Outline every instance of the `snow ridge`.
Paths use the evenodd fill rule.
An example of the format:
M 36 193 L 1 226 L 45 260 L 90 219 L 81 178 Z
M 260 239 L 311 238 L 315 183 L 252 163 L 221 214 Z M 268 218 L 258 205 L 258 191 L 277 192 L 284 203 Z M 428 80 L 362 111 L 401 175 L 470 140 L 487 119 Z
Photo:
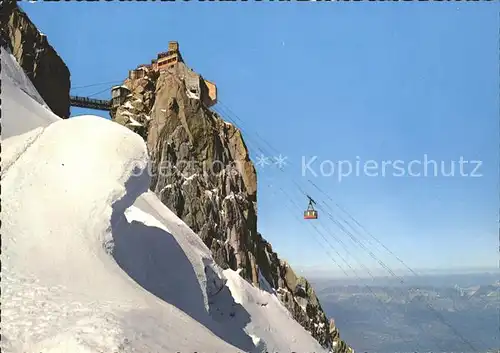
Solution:
M 8 48 L 1 47 L 1 54 L 2 68 L 2 79 L 5 77 L 9 79 L 17 87 L 41 105 L 48 108 L 47 104 L 45 102 L 32 83 L 29 79 L 24 73 L 13 55 Z
M 31 95 L 26 95 L 22 87 L 24 74 L 2 50 L 2 66 L 6 61 L 13 69 L 2 72 L 2 84 L 6 83 L 2 122 L 2 183 L 4 187 L 2 221 L 2 310 L 2 351 L 14 353 L 28 352 L 55 353 L 67 352 L 86 353 L 109 352 L 250 352 L 281 351 L 324 352 L 312 336 L 294 320 L 272 291 L 266 292 L 251 286 L 234 271 L 219 269 L 202 240 L 149 190 L 149 174 L 144 172 L 149 162 L 146 145 L 140 136 L 119 124 L 94 116 L 82 116 L 65 120 L 58 118 Z

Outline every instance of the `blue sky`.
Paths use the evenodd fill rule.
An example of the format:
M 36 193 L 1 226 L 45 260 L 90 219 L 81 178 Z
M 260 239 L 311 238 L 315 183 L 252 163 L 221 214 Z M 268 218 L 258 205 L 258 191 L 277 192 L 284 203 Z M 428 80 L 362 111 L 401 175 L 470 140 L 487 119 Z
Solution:
M 270 166 L 258 167 L 259 187 L 259 229 L 281 255 L 297 267 L 322 268 L 341 273 L 334 260 L 352 276 L 349 266 L 366 276 L 365 265 L 377 274 L 382 268 L 361 246 L 340 231 L 323 211 L 315 224 L 333 233 L 342 242 L 330 241 L 339 255 L 326 244 L 310 223 L 300 219 L 307 202 L 295 182 L 320 203 L 329 200 L 308 183 L 309 178 L 352 215 L 374 236 L 412 268 L 498 267 L 498 185 L 499 145 L 498 4 L 490 3 L 226 3 L 22 3 L 23 8 L 60 54 L 70 69 L 73 87 L 124 79 L 129 69 L 149 61 L 166 48 L 169 40 L 177 40 L 187 65 L 218 85 L 221 109 L 228 107 L 237 115 L 254 158 L 262 152 L 286 155 L 288 163 L 281 172 Z M 354 162 L 400 160 L 406 164 L 413 160 L 422 160 L 425 154 L 428 159 L 445 162 L 447 172 L 453 160 L 456 164 L 456 176 L 396 177 L 388 167 L 386 176 L 350 175 L 339 182 L 337 171 L 331 176 L 301 176 L 302 158 L 318 157 L 313 167 L 319 174 L 319 164 L 344 160 Z M 389 267 L 396 270 L 403 266 L 365 234 L 353 231 L 353 236 Z M 480 160 L 479 177 L 460 177 L 457 164 L 461 156 L 467 161 Z M 104 85 L 72 91 L 86 96 L 108 88 Z M 330 212 L 335 219 L 348 219 L 335 212 Z M 109 91 L 95 96 L 109 99 Z M 469 175 L 474 168 L 470 165 L 463 170 Z M 89 113 L 75 108 L 73 114 Z M 273 151 L 260 138 L 272 145 Z

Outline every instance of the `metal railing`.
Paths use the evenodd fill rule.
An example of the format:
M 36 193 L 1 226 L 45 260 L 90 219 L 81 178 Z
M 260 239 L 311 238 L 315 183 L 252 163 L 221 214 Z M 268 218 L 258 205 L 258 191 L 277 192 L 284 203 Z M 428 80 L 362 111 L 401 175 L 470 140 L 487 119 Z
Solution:
M 71 96 L 70 98 L 70 102 L 71 106 L 91 109 L 107 111 L 111 110 L 111 100 L 103 100 L 77 96 Z

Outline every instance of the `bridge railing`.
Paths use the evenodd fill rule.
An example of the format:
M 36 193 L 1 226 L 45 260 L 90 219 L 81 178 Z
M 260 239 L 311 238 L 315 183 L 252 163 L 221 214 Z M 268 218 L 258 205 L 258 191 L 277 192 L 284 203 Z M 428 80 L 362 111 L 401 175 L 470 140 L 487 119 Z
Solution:
M 71 106 L 93 109 L 109 111 L 111 108 L 111 101 L 109 100 L 95 99 L 86 97 L 74 96 L 70 96 L 70 102 Z

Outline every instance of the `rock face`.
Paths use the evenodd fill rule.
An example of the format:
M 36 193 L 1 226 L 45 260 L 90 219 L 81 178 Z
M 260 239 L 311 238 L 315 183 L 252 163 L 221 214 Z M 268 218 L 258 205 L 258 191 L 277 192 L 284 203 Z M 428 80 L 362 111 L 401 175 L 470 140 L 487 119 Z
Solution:
M 257 231 L 257 186 L 256 173 L 240 131 L 207 108 L 206 103 L 212 103 L 206 81 L 180 61 L 173 67 L 161 73 L 146 68 L 143 77 L 125 80 L 124 84 L 130 92 L 119 107 L 111 111 L 112 119 L 128 127 L 142 136 L 147 142 L 151 157 L 152 189 L 169 208 L 177 213 L 203 240 L 212 251 L 214 259 L 222 268 L 241 269 L 241 275 L 256 286 L 276 293 L 295 319 L 324 346 L 341 353 L 353 351 L 340 338 L 333 321 L 329 322 L 309 282 L 305 279 L 296 275 L 290 266 L 273 252 L 272 247 Z M 70 117 L 70 73 L 63 61 L 23 11 L 11 0 L 0 0 L 0 45 L 8 47 L 14 55 L 44 100 L 54 113 L 64 118 Z M 193 92 L 192 87 L 200 87 L 199 91 Z
M 55 114 L 63 118 L 69 117 L 70 113 L 70 74 L 69 70 L 63 61 L 56 52 L 53 47 L 49 44 L 45 35 L 41 34 L 25 13 L 18 7 L 16 1 L 8 0 L 4 0 L 0 6 L 0 44 L 9 48 L 35 87 L 49 107 Z
M 338 331 L 328 320 L 309 282 L 303 278 L 297 276 L 288 264 L 280 259 L 271 246 L 257 231 L 257 181 L 255 168 L 249 157 L 248 151 L 239 129 L 224 121 L 204 105 L 203 88 L 201 96 L 194 96 L 187 87 L 186 79 L 198 79 L 203 86 L 203 78 L 193 72 L 183 63 L 177 63 L 173 68 L 160 72 L 146 70 L 145 75 L 137 79 L 128 79 L 123 83 L 131 92 L 119 108 L 111 112 L 113 119 L 140 134 L 147 142 L 151 157 L 152 189 L 162 201 L 192 228 L 212 251 L 214 259 L 222 268 L 241 269 L 241 275 L 255 285 L 275 292 L 297 321 L 317 339 L 323 346 L 339 352 L 347 352 L 351 350 L 339 337 Z

